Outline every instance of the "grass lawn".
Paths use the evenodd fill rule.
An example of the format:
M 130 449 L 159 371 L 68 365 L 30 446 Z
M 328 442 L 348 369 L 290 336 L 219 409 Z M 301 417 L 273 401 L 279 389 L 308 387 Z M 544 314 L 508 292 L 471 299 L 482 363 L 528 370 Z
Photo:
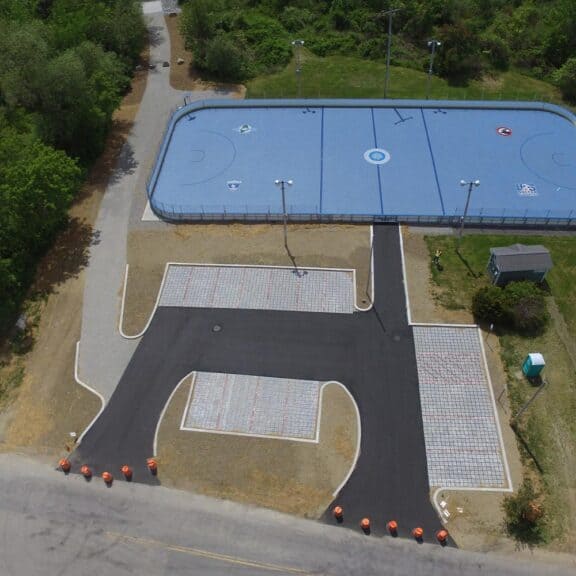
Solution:
M 301 77 L 302 97 L 309 98 L 383 98 L 386 63 L 341 56 L 333 56 L 321 58 L 307 52 L 303 52 Z M 515 72 L 506 72 L 495 78 L 471 82 L 468 87 L 454 87 L 437 77 L 432 78 L 430 97 L 434 99 L 539 100 L 562 103 L 560 94 L 553 86 Z M 297 87 L 294 61 L 283 70 L 275 74 L 256 78 L 247 83 L 247 98 L 295 98 L 297 94 Z M 411 69 L 392 66 L 390 71 L 389 98 L 409 99 L 425 98 L 427 74 Z
M 432 267 L 433 280 L 440 289 L 438 299 L 443 306 L 454 309 L 470 306 L 472 295 L 478 288 L 490 282 L 485 272 L 490 247 L 507 245 L 519 242 L 526 244 L 543 244 L 551 251 L 554 266 L 547 278 L 551 294 L 549 305 L 552 315 L 552 322 L 544 335 L 536 338 L 527 338 L 509 334 L 499 336 L 505 366 L 507 370 L 509 396 L 513 415 L 533 394 L 535 389 L 521 374 L 521 363 L 528 352 L 541 352 L 548 363 L 543 374 L 548 383 L 547 388 L 525 413 L 519 423 L 519 430 L 528 450 L 522 449 L 526 463 L 541 478 L 545 493 L 545 506 L 548 520 L 546 534 L 551 547 L 576 553 L 576 539 L 573 535 L 576 528 L 576 348 L 576 298 L 573 288 L 576 283 L 576 237 L 558 236 L 469 235 L 463 237 L 459 257 L 455 250 L 456 237 L 428 236 L 426 240 L 431 258 L 437 248 L 442 250 L 441 262 L 443 269 L 439 271 Z

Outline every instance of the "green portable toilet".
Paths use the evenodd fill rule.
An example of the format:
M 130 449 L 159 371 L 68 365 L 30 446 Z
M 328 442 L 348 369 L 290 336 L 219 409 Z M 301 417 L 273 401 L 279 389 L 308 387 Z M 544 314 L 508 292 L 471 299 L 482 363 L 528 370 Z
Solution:
M 539 375 L 545 365 L 545 361 L 541 353 L 530 353 L 526 358 L 523 364 L 522 369 L 525 376 L 529 378 L 533 378 Z

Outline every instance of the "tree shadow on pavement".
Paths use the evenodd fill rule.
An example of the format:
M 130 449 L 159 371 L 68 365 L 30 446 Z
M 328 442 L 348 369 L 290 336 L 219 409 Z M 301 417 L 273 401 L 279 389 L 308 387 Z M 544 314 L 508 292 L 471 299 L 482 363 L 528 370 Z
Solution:
M 119 154 L 117 162 L 110 176 L 108 183 L 109 186 L 118 183 L 124 176 L 133 174 L 138 166 L 138 163 L 135 158 L 133 148 L 129 142 L 125 141 Z
M 148 28 L 149 32 L 149 42 L 151 47 L 156 47 L 163 43 L 164 38 L 162 34 L 163 27 L 159 26 L 151 26 Z

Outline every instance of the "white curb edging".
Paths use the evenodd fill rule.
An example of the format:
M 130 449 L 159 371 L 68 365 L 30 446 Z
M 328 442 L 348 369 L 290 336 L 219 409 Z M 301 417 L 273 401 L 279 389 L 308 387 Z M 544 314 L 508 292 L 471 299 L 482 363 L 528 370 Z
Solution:
M 78 363 L 79 365 L 79 355 L 80 341 L 77 341 L 76 346 L 75 358 L 74 375 L 75 381 L 80 385 L 97 396 L 101 402 L 101 407 L 97 414 L 87 426 L 79 437 L 76 443 L 78 445 L 81 443 L 84 437 L 98 419 L 102 413 L 106 406 L 106 402 L 102 394 L 97 391 L 82 381 L 79 376 Z
M 403 240 L 402 231 L 402 226 L 400 225 L 398 226 L 399 234 L 400 245 L 402 268 L 403 280 L 403 284 L 405 296 L 406 307 L 407 321 L 409 325 L 413 325 L 412 324 L 409 295 L 408 292 L 408 281 L 406 271 Z

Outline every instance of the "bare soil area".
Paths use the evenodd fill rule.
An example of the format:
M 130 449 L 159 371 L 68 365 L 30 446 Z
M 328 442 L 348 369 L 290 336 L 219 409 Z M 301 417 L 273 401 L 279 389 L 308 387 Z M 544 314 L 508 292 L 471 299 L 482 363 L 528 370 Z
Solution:
M 431 260 L 422 232 L 415 232 L 408 227 L 402 227 L 402 233 L 409 300 L 410 304 L 411 318 L 413 323 L 437 323 L 470 324 L 475 323 L 471 314 L 468 310 L 448 310 L 437 303 L 438 288 L 433 284 L 430 270 Z
M 323 391 L 319 444 L 285 440 L 185 431 L 180 430 L 180 424 L 187 400 L 191 378 L 187 378 L 176 393 L 166 412 L 159 431 L 158 454 L 162 482 L 168 485 L 215 497 L 257 505 L 304 517 L 317 518 L 322 514 L 333 499 L 332 495 L 349 471 L 354 459 L 357 440 L 357 417 L 352 401 L 347 393 L 337 384 L 327 385 Z
M 12 394 L 9 403 L 1 417 L 0 449 L 4 451 L 20 451 L 45 455 L 55 459 L 74 445 L 69 432 L 80 433 L 100 409 L 100 400 L 74 381 L 75 347 L 80 336 L 84 285 L 84 270 L 88 263 L 88 252 L 101 200 L 121 149 L 129 134 L 146 86 L 148 53 L 143 56 L 142 70 L 136 72 L 131 89 L 114 115 L 112 128 L 103 153 L 92 168 L 84 185 L 69 211 L 69 224 L 58 237 L 53 247 L 38 266 L 35 282 L 31 289 L 31 297 L 38 302 L 37 313 L 40 319 L 33 332 L 34 343 L 32 349 L 24 356 L 7 358 L 2 371 L 10 371 L 19 361 L 25 369 L 21 387 Z
M 231 90 L 237 98 L 244 98 L 246 91 L 245 85 L 234 85 L 211 82 L 201 80 L 198 74 L 194 69 L 193 62 L 194 61 L 192 52 L 186 49 L 184 40 L 179 31 L 179 15 L 174 14 L 165 17 L 166 24 L 170 38 L 171 55 L 170 70 L 170 84 L 174 89 L 183 91 L 204 90 L 210 89 L 217 91 L 222 90 L 228 94 Z M 180 59 L 184 62 L 178 63 Z
M 126 293 L 123 326 L 124 332 L 129 335 L 138 333 L 144 328 L 153 309 L 167 262 L 231 264 L 246 264 L 292 266 L 292 262 L 284 248 L 282 225 L 215 225 L 180 225 L 167 227 L 157 230 L 132 230 L 128 239 L 128 251 L 129 275 Z M 299 267 L 356 268 L 357 295 L 358 303 L 363 308 L 370 303 L 367 294 L 370 272 L 370 230 L 368 226 L 341 225 L 290 225 L 288 231 L 289 247 Z

